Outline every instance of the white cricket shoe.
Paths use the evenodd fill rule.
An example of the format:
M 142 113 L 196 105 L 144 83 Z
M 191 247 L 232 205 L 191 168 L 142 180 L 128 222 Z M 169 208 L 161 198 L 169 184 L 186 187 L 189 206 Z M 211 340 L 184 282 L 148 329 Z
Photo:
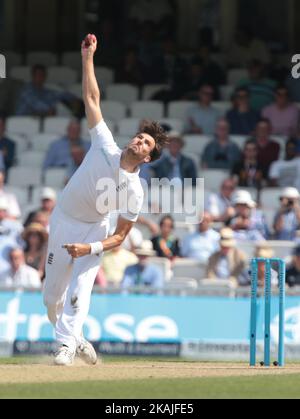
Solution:
M 98 358 L 94 348 L 91 343 L 90 343 L 84 339 L 83 338 L 80 344 L 77 348 L 77 354 L 86 364 L 91 365 L 96 365 L 98 360 Z
M 66 346 L 64 345 L 60 347 L 55 355 L 54 364 L 58 366 L 72 366 L 74 363 L 75 353 L 74 353 Z

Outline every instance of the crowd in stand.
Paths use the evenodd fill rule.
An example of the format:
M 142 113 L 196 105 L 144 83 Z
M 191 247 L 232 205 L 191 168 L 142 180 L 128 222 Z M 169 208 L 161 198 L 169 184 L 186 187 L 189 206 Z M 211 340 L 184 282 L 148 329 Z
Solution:
M 141 176 L 149 182 L 154 178 L 184 181 L 188 177 L 195 186 L 201 170 L 221 169 L 227 172 L 218 193 L 207 191 L 205 198 L 205 212 L 198 227 L 180 240 L 176 234 L 176 221 L 171 215 L 162 214 L 154 220 L 141 217 L 124 245 L 104 255 L 102 266 L 96 278 L 96 284 L 100 286 L 132 287 L 147 286 L 158 289 L 163 288 L 166 281 L 162 271 L 153 261 L 153 257 L 166 259 L 171 265 L 184 258 L 194 260 L 206 267 L 205 278 L 224 281 L 236 285 L 249 285 L 248 258 L 239 248 L 239 243 L 250 242 L 255 244 L 257 257 L 273 257 L 267 240 L 281 240 L 299 243 L 300 211 L 300 107 L 294 102 L 300 100 L 299 90 L 286 72 L 273 65 L 270 51 L 264 43 L 244 32 L 237 38 L 222 65 L 214 60 L 209 46 L 203 45 L 193 54 L 182 54 L 177 51 L 176 44 L 168 31 L 158 37 L 154 28 L 157 22 L 151 21 L 140 24 L 140 33 L 132 32 L 122 53 L 115 53 L 121 46 L 116 44 L 111 21 L 103 24 L 103 39 L 101 47 L 101 64 L 115 68 L 117 82 L 142 86 L 148 83 L 168 84 L 152 97 L 166 103 L 175 100 L 193 100 L 195 104 L 186 111 L 183 133 L 174 131 L 171 126 L 165 126 L 171 142 L 159 162 L 141 168 Z M 5 179 L 16 162 L 16 145 L 6 132 L 6 117 L 4 108 L 0 121 L 0 287 L 13 288 L 39 288 L 44 280 L 49 218 L 57 200 L 56 192 L 48 187 L 42 190 L 40 208 L 29 214 L 23 214 L 16 197 L 6 189 Z M 32 81 L 22 87 L 16 101 L 14 115 L 21 116 L 49 117 L 55 115 L 56 105 L 60 102 L 67 104 L 77 118 L 84 117 L 82 102 L 69 92 L 57 92 L 46 86 L 47 72 L 45 67 L 37 64 L 32 68 Z M 52 168 L 66 168 L 66 183 L 79 166 L 89 148 L 88 139 L 82 137 L 80 120 L 70 120 L 65 136 L 50 144 L 43 165 L 43 171 Z M 248 68 L 248 77 L 237 84 L 232 95 L 232 108 L 224 115 L 214 105 L 214 101 L 220 99 L 220 87 L 226 85 L 228 69 L 236 66 Z M 260 203 L 260 195 L 265 187 L 281 187 L 280 201 L 271 203 L 277 212 L 271 223 L 266 218 Z M 185 135 L 210 136 L 211 140 L 196 160 L 185 154 Z M 290 286 L 300 285 L 300 247 L 296 247 L 289 259 L 287 281 Z M 234 136 L 247 136 L 247 141 L 241 146 L 230 138 Z M 285 139 L 285 155 L 283 159 L 277 136 Z M 147 229 L 151 240 L 145 240 L 141 232 Z M 264 281 L 263 265 L 259 272 L 260 284 Z M 257 192 L 255 200 L 247 188 L 254 188 Z M 139 12 L 133 10 L 132 19 L 139 20 Z M 165 9 L 165 17 L 170 24 L 170 13 Z M 276 272 L 273 279 L 276 284 Z

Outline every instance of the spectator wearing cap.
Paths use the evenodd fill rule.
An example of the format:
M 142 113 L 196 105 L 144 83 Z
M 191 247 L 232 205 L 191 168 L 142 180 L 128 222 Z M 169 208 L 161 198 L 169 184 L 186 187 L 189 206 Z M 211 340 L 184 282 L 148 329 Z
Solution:
M 227 178 L 222 184 L 219 193 L 212 193 L 208 195 L 207 200 L 205 204 L 205 210 L 211 214 L 214 222 L 227 222 L 235 215 L 235 211 L 232 205 L 232 199 L 234 195 L 236 188 L 236 182 L 231 178 Z
M 300 195 L 297 189 L 289 187 L 283 190 L 281 194 L 280 200 L 281 206 L 276 215 L 274 221 L 274 229 L 275 233 L 274 238 L 276 240 L 281 240 L 294 241 L 296 238 L 300 223 L 300 207 L 299 203 Z
M 185 237 L 182 242 L 181 249 L 181 255 L 185 258 L 193 259 L 205 264 L 208 262 L 209 257 L 219 249 L 220 234 L 212 228 L 212 217 L 210 213 L 205 212 L 199 224 L 198 231 Z
M 43 213 L 48 216 L 48 219 L 50 217 L 53 211 L 56 204 L 57 199 L 57 195 L 55 191 L 51 188 L 46 187 L 42 189 L 40 198 L 41 202 L 40 208 L 36 210 L 31 212 L 28 216 L 24 224 L 25 228 L 26 227 L 33 223 L 33 220 L 36 219 L 36 215 L 39 213 Z M 44 221 L 41 224 L 45 225 Z
M 241 158 L 241 152 L 239 148 L 235 143 L 231 141 L 229 136 L 230 128 L 228 123 L 226 119 L 220 119 L 216 126 L 215 138 L 207 145 L 204 151 L 202 158 L 202 167 L 205 169 L 222 169 L 231 171 L 235 165 Z
M 17 116 L 33 116 L 46 117 L 55 115 L 56 111 L 56 107 L 59 102 L 67 103 L 72 105 L 77 100 L 70 92 L 60 92 L 52 90 L 46 87 L 47 75 L 46 67 L 42 65 L 35 65 L 32 69 L 32 79 L 30 83 L 26 84 L 22 91 L 21 91 L 17 106 L 16 113 Z
M 255 128 L 259 120 L 259 113 L 254 110 L 250 109 L 250 97 L 248 89 L 241 87 L 236 90 L 233 96 L 232 100 L 233 104 L 233 108 L 226 113 L 226 118 L 230 126 L 230 135 L 243 135 L 248 136 L 254 134 Z
M 298 246 L 294 251 L 293 258 L 291 264 L 287 266 L 286 279 L 286 283 L 291 287 L 300 286 L 300 246 Z
M 272 134 L 277 135 L 288 136 L 286 137 L 295 136 L 298 134 L 300 118 L 300 111 L 297 105 L 290 101 L 289 93 L 287 87 L 281 86 L 276 89 L 275 96 L 275 102 L 263 109 L 262 116 L 270 121 L 272 125 Z
M 247 256 L 242 252 L 236 248 L 236 242 L 234 239 L 234 232 L 229 228 L 225 228 L 220 231 L 221 240 L 220 238 L 220 250 L 215 253 L 209 258 L 207 272 L 207 278 L 214 280 L 222 280 L 231 282 L 233 285 L 237 285 L 245 275 L 247 267 Z
M 233 230 L 236 241 L 263 241 L 268 238 L 269 234 L 268 227 L 262 212 L 257 209 L 256 202 L 252 198 L 249 192 L 244 190 L 240 190 L 235 193 L 233 200 L 233 204 L 235 211 L 235 216 L 230 220 L 229 225 Z
M 150 258 L 156 256 L 156 252 L 154 250 L 151 242 L 145 241 L 139 249 L 136 250 L 136 255 L 138 258 L 138 263 L 126 269 L 122 283 L 122 288 L 125 289 L 139 287 L 148 287 L 151 289 L 161 289 L 164 285 L 164 280 L 163 273 L 160 268 L 150 263 Z
M 280 160 L 276 161 L 271 165 L 268 176 L 269 180 L 270 186 L 275 187 L 294 187 L 300 190 L 300 141 L 295 139 L 290 139 L 286 145 L 286 153 L 285 160 Z
M 163 157 L 156 163 L 152 167 L 156 178 L 160 179 L 179 180 L 179 182 L 183 184 L 186 179 L 190 179 L 194 187 L 197 181 L 197 169 L 195 163 L 192 159 L 188 157 L 183 154 L 183 150 L 185 143 L 183 139 L 180 134 L 172 131 L 169 135 L 169 143 Z
M 7 214 L 8 218 L 15 219 L 20 219 L 21 217 L 21 212 L 19 204 L 16 196 L 8 190 L 7 189 L 5 185 L 6 176 L 4 171 L 0 171 L 0 198 L 3 198 L 7 203 Z
M 138 260 L 135 254 L 127 250 L 120 246 L 120 247 L 116 248 L 111 251 L 104 254 L 102 264 L 103 269 L 108 285 L 119 286 L 123 280 L 124 274 L 127 268 L 134 265 L 138 263 Z
M 264 172 L 258 161 L 258 148 L 256 142 L 252 140 L 248 140 L 244 147 L 243 156 L 241 160 L 234 166 L 231 174 L 234 176 L 237 181 L 238 186 L 243 188 L 246 187 L 252 188 L 261 189 L 264 180 Z
M 24 289 L 41 289 L 41 282 L 40 277 L 38 271 L 27 265 L 26 265 L 24 252 L 21 248 L 17 248 L 10 250 L 9 255 L 10 267 L 6 270 L 0 274 L 0 288 L 15 289 L 21 290 Z
M 51 144 L 47 152 L 43 166 L 43 169 L 46 170 L 53 168 L 68 168 L 72 163 L 72 156 L 71 152 L 73 146 L 79 146 L 84 149 L 86 155 L 90 147 L 90 143 L 86 141 L 81 138 L 81 126 L 79 121 L 74 119 L 69 124 L 67 130 L 66 136 Z
M 254 257 L 260 259 L 270 259 L 274 257 L 274 252 L 267 242 L 258 243 L 255 249 Z M 265 280 L 266 266 L 264 262 L 258 262 L 258 287 L 263 288 L 265 284 Z M 272 267 L 271 272 L 271 282 L 273 286 L 278 286 L 278 274 Z M 242 275 L 239 285 L 244 286 L 244 285 L 251 286 L 251 279 L 249 274 L 243 277 Z
M 272 140 L 271 136 L 272 128 L 270 121 L 266 119 L 261 119 L 258 123 L 256 129 L 255 137 L 253 138 L 257 145 L 258 152 L 257 157 L 258 163 L 262 169 L 264 174 L 264 178 L 268 178 L 269 171 L 272 163 L 279 160 L 280 150 L 280 145 L 276 141 Z
M 9 206 L 8 201 L 4 197 L 0 197 L 0 275 L 9 268 L 9 253 L 11 249 L 20 246 L 21 242 L 21 234 L 23 230 L 22 225 L 18 222 L 9 218 L 8 213 Z
M 48 237 L 48 233 L 42 225 L 33 223 L 28 226 L 23 232 L 22 237 L 25 243 L 25 260 L 28 266 L 30 266 L 38 271 L 41 279 L 43 279 L 45 274 L 45 264 L 47 249 Z
M 15 158 L 16 145 L 15 142 L 10 139 L 5 135 L 6 129 L 6 117 L 2 114 L 0 114 L 0 151 L 2 152 L 2 156 L 4 160 L 4 169 L 6 174 L 8 171 L 12 166 L 14 162 Z M 0 168 L 2 171 L 2 166 L 1 157 L 0 155 Z
M 161 219 L 160 224 L 160 234 L 152 239 L 153 247 L 156 252 L 158 257 L 166 258 L 172 260 L 175 258 L 180 256 L 180 251 L 179 240 L 174 236 L 175 222 L 172 216 L 167 215 Z
M 185 119 L 185 132 L 188 134 L 194 134 L 213 135 L 215 131 L 215 127 L 219 118 L 220 118 L 220 114 L 218 110 L 212 106 L 212 102 L 214 97 L 214 88 L 209 85 L 203 85 L 200 89 L 198 95 L 199 100 L 197 105 L 190 108 L 187 112 Z

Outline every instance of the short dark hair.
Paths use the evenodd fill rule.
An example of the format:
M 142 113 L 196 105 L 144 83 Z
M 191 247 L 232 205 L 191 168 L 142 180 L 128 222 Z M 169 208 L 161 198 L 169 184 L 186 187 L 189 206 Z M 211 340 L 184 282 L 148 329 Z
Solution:
M 142 124 L 140 129 L 140 133 L 145 133 L 151 136 L 155 141 L 155 147 L 153 150 L 150 154 L 151 160 L 153 162 L 157 160 L 161 157 L 163 149 L 163 148 L 167 146 L 169 142 L 168 136 L 167 134 L 162 127 L 158 122 L 146 120 Z
M 38 71 L 42 71 L 46 73 L 47 71 L 46 66 L 45 66 L 41 64 L 35 64 L 32 68 L 32 74 L 33 74 Z
M 173 217 L 171 215 L 167 215 L 163 217 L 160 221 L 160 227 L 162 227 L 165 221 L 170 221 L 172 222 L 172 226 L 173 230 L 175 226 L 175 221 Z

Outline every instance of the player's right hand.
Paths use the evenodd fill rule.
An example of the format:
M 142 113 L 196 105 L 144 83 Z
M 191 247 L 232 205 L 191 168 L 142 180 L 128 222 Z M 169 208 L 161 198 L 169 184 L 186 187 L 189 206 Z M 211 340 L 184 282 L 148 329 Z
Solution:
M 83 58 L 86 58 L 93 57 L 97 49 L 97 40 L 96 36 L 92 34 L 88 34 L 84 40 L 82 41 L 81 48 L 81 53 Z

